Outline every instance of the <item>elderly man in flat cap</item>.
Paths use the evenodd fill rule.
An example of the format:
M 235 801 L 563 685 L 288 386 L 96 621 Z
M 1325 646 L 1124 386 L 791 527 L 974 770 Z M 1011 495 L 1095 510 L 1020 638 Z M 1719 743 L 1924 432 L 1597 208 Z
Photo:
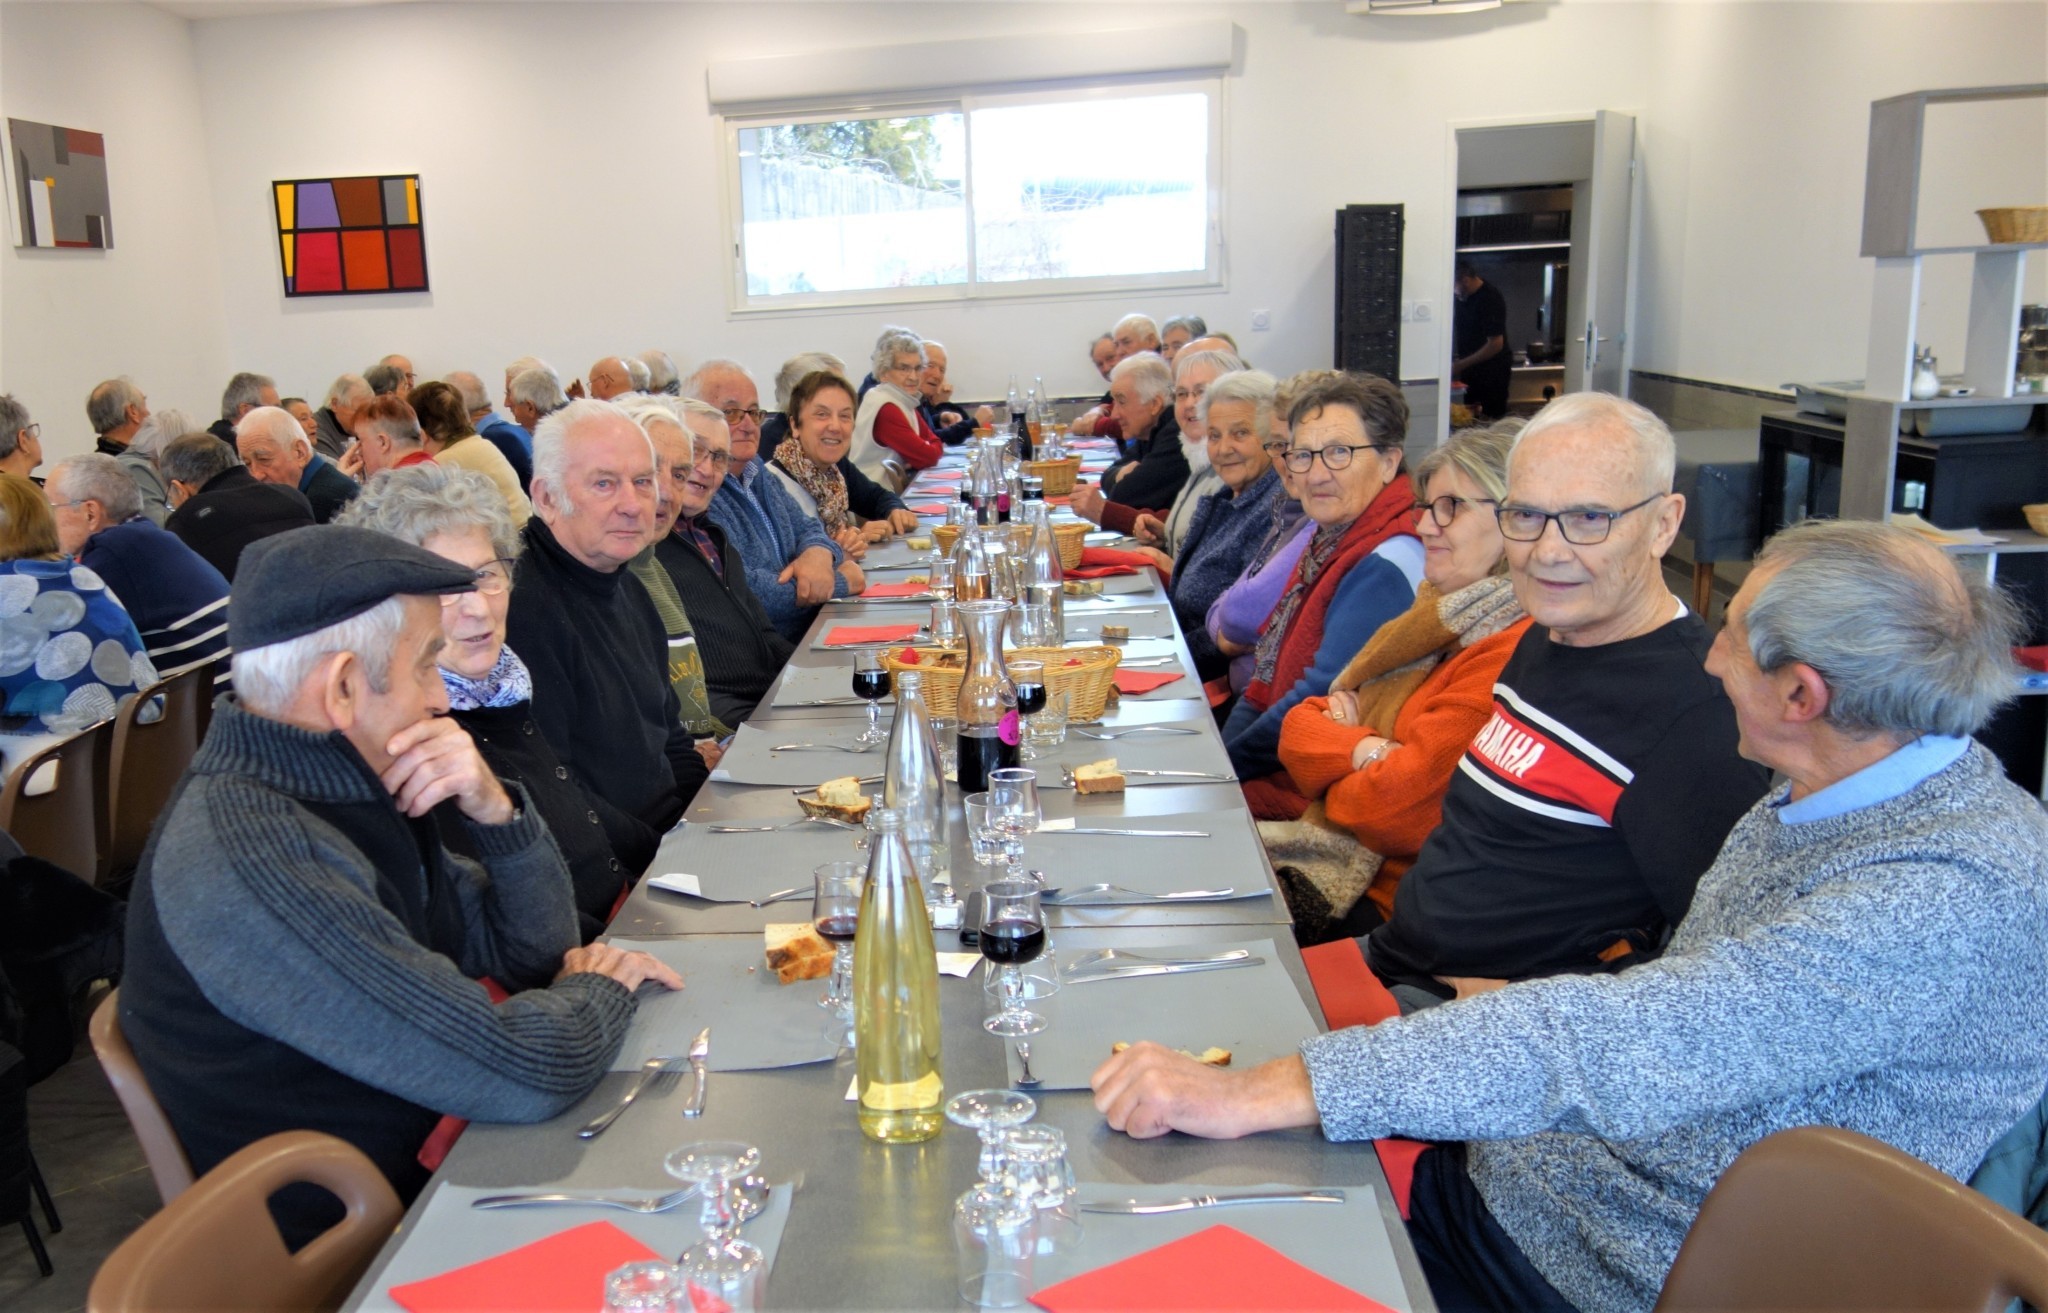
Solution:
M 266 1135 L 297 1128 L 330 1132 L 363 1150 L 409 1200 L 428 1177 L 416 1156 L 441 1116 L 530 1123 L 562 1113 L 601 1079 L 624 1038 L 641 984 L 680 988 L 680 977 L 653 958 L 601 945 L 580 947 L 571 878 L 547 829 L 517 787 L 497 781 L 448 710 L 438 666 L 443 596 L 476 587 L 473 571 L 376 531 L 322 525 L 265 539 L 246 552 L 228 611 L 236 694 L 217 708 L 204 742 L 153 836 L 135 880 L 119 1019 L 197 1173 Z M 271 1204 L 288 1243 L 300 1243 L 340 1218 L 338 1202 L 315 1188 L 292 1187 Z M 439 820 L 467 827 L 481 863 L 452 855 L 435 838 Z M 514 992 L 495 1003 L 481 977 Z

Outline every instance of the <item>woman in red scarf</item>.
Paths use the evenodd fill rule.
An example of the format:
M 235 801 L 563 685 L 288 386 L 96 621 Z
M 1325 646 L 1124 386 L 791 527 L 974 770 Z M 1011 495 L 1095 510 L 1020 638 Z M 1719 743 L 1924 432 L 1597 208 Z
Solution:
M 1414 490 L 1400 468 L 1409 410 L 1397 385 L 1369 374 L 1339 374 L 1313 382 L 1298 392 L 1288 418 L 1293 437 L 1283 458 L 1292 472 L 1305 514 L 1317 526 L 1257 644 L 1254 678 L 1225 723 L 1224 740 L 1253 812 L 1261 819 L 1294 819 L 1308 806 L 1281 768 L 1276 749 L 1286 713 L 1307 696 L 1326 694 L 1335 675 L 1382 625 L 1409 610 L 1422 574 L 1423 552 L 1414 532 Z

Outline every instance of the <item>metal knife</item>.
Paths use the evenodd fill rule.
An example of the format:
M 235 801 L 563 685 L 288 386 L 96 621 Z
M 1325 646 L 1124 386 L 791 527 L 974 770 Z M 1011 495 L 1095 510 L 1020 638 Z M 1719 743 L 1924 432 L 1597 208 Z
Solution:
M 1306 1191 L 1271 1191 L 1221 1195 L 1204 1194 L 1152 1201 L 1120 1200 L 1080 1203 L 1080 1211 L 1139 1216 L 1182 1212 L 1202 1208 L 1252 1204 L 1344 1204 L 1348 1198 L 1343 1190 L 1310 1190 Z
M 683 1116 L 694 1118 L 702 1115 L 705 1106 L 708 1080 L 708 1047 L 711 1030 L 707 1025 L 693 1040 L 688 1051 L 688 1055 L 694 1077 L 693 1089 L 688 1103 L 683 1110 Z
M 1062 980 L 1068 984 L 1089 983 L 1113 979 L 1230 969 L 1262 965 L 1266 960 L 1261 957 L 1246 957 L 1222 961 L 1198 961 L 1164 962 L 1142 965 L 1108 967 L 1062 975 Z
M 1209 838 L 1210 832 L 1189 830 L 1158 830 L 1073 827 L 1058 829 L 1042 829 L 1036 832 L 1039 837 L 1065 835 Z

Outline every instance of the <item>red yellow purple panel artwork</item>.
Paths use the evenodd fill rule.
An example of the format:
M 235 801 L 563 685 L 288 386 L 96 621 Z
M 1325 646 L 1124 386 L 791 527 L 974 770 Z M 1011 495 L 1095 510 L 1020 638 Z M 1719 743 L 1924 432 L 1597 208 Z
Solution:
M 418 175 L 383 175 L 276 181 L 272 187 L 285 294 L 290 297 L 425 291 L 428 287 Z

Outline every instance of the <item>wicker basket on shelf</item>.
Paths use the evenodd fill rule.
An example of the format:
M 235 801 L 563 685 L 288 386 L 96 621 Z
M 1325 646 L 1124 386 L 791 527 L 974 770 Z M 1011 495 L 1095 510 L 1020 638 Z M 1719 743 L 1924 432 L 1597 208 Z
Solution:
M 1101 715 L 1114 684 L 1114 673 L 1121 660 L 1121 652 L 1112 646 L 1006 649 L 1006 661 L 1039 660 L 1045 664 L 1044 679 L 1049 697 L 1064 691 L 1068 698 L 1069 720 L 1093 720 Z M 903 647 L 887 649 L 883 654 L 884 665 L 893 674 L 908 670 L 920 673 L 920 692 L 931 715 L 950 718 L 956 714 L 958 693 L 965 674 L 965 650 L 921 646 L 913 649 L 919 659 L 915 663 L 902 660 Z M 961 664 L 949 669 L 936 664 L 943 657 L 951 657 Z
M 1044 494 L 1049 497 L 1070 495 L 1075 486 L 1081 461 L 1077 455 L 1055 460 L 1041 460 L 1028 463 L 1025 467 L 1026 474 L 1042 479 Z
M 1989 242 L 1993 244 L 2048 242 L 2048 205 L 2025 206 L 1979 209 L 1977 213 L 1985 228 Z
M 1096 526 L 1084 521 L 1056 523 L 1053 528 L 1063 570 L 1070 570 L 1080 565 L 1086 537 Z M 959 526 L 939 525 L 932 529 L 934 544 L 940 552 L 950 554 L 961 532 Z

